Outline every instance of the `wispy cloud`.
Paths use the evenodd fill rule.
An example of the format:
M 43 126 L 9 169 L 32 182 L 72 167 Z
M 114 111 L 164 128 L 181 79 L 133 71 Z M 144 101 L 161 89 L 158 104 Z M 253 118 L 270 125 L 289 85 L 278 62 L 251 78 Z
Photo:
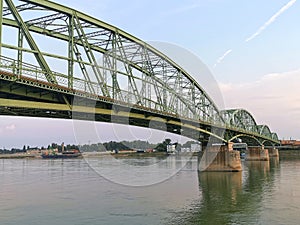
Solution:
M 16 129 L 16 125 L 12 123 L 13 124 L 9 124 L 4 126 L 0 126 L 0 132 L 1 134 L 8 131 L 14 131 Z
M 15 124 L 10 124 L 6 126 L 5 127 L 6 130 L 10 130 L 11 131 L 16 129 L 16 128 Z
M 248 42 L 255 38 L 259 35 L 270 25 L 283 13 L 296 3 L 297 0 L 291 0 L 285 5 L 277 12 L 266 22 L 260 27 L 259 28 L 256 32 L 247 38 L 246 37 L 245 42 Z M 223 55 L 218 58 L 216 63 L 215 63 L 213 67 L 215 67 L 224 60 L 224 59 L 228 54 L 232 52 L 232 49 L 228 49 Z
M 287 10 L 293 5 L 295 4 L 297 0 L 291 0 L 285 5 L 277 12 L 266 22 L 260 27 L 259 28 L 256 32 L 246 39 L 245 42 L 247 42 L 253 39 L 259 35 L 264 30 L 275 21 L 277 17 L 278 17 Z
M 265 123 L 271 126 L 271 128 L 274 132 L 278 132 L 280 137 L 290 137 L 290 135 L 298 139 L 300 138 L 299 129 L 300 131 L 300 115 L 299 111 L 300 107 L 300 100 L 299 102 L 300 90 L 298 87 L 300 82 L 300 69 L 292 71 L 279 73 L 267 74 L 257 80 L 241 83 L 221 83 L 219 84 L 223 97 L 226 108 L 239 108 L 242 106 L 252 114 L 258 123 Z
M 230 49 L 226 51 L 223 55 L 218 58 L 216 64 L 215 62 L 214 67 L 218 66 L 216 65 L 222 62 L 226 56 L 232 52 L 232 49 Z

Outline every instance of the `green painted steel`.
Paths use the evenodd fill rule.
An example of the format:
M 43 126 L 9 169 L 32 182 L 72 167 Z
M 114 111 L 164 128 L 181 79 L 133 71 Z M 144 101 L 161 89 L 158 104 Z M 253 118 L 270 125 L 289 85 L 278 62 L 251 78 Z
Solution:
M 160 113 L 181 120 L 185 120 L 205 126 L 199 130 L 204 134 L 209 134 L 223 141 L 227 142 L 243 136 L 252 137 L 262 143 L 265 139 L 278 145 L 278 136 L 266 126 L 258 126 L 250 113 L 242 109 L 236 109 L 220 111 L 212 100 L 196 80 L 181 67 L 161 52 L 139 39 L 111 25 L 83 13 L 56 3 L 44 0 L 27 0 L 20 4 L 15 4 L 20 1 L 0 0 L 0 32 L 7 28 L 8 32 L 1 32 L 0 69 L 0 79 L 32 87 L 41 87 L 54 93 L 60 93 L 57 102 L 61 97 L 71 110 L 70 96 L 77 96 L 98 101 L 110 102 L 144 111 Z M 17 43 L 12 43 L 7 36 L 12 34 L 15 29 Z M 221 130 L 226 130 L 224 136 Z
M 271 138 L 272 138 L 272 134 L 273 135 L 271 131 L 267 125 L 258 125 L 258 130 L 259 134 L 270 137 Z
M 1 42 L 2 44 L 2 32 L 3 18 L 3 0 L 0 0 L 0 55 L 2 55 L 2 50 L 1 52 L 2 47 Z
M 15 19 L 15 20 L 18 24 L 19 27 L 27 40 L 28 43 L 30 47 L 34 52 L 35 50 L 35 54 L 34 54 L 41 68 L 45 71 L 45 75 L 48 81 L 52 83 L 57 83 L 55 78 L 52 74 L 52 72 L 46 61 L 44 57 L 40 51 L 32 36 L 29 31 L 27 26 L 23 20 L 17 9 L 11 0 L 5 0 L 5 1 L 11 12 L 11 13 Z
M 258 128 L 255 120 L 251 114 L 247 111 L 243 109 L 228 109 L 230 110 L 225 110 L 221 111 L 221 113 L 227 124 L 227 125 L 241 128 L 251 132 L 258 132 Z

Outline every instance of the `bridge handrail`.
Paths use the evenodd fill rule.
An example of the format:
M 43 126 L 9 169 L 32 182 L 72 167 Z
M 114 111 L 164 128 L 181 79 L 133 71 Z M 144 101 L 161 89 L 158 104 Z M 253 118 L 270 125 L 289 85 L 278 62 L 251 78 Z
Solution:
M 0 56 L 0 68 L 4 70 L 12 73 L 20 77 L 20 75 L 28 77 L 37 81 L 39 81 L 46 82 L 50 84 L 47 80 L 45 74 L 47 73 L 44 71 L 39 67 L 35 65 L 27 63 L 21 62 L 23 63 L 18 63 L 17 60 L 4 56 Z M 87 83 L 88 82 L 83 79 L 81 79 L 77 77 L 74 77 L 73 83 L 74 83 L 73 89 L 75 90 L 82 91 L 86 91 Z M 58 83 L 59 86 L 68 87 L 68 76 L 64 74 L 56 72 L 53 72 L 53 73 L 57 79 Z M 98 86 L 99 86 L 97 82 L 92 82 L 93 85 Z
M 39 67 L 35 65 L 29 64 L 24 62 L 18 65 L 16 60 L 5 56 L 0 56 L 0 67 L 2 71 L 10 72 L 9 73 L 10 76 L 15 76 L 16 79 L 21 78 L 26 78 L 49 85 L 68 89 L 67 82 L 58 82 L 58 84 L 54 84 L 47 81 L 45 77 L 45 72 Z M 173 116 L 177 116 L 169 113 L 162 113 L 161 111 L 137 105 L 128 104 L 127 102 L 123 102 L 118 100 L 116 100 L 103 96 L 96 95 L 92 95 L 88 92 L 87 87 L 87 81 L 74 77 L 73 84 L 74 84 L 73 88 L 69 90 L 74 94 L 80 93 L 80 96 L 82 96 L 93 99 L 102 100 L 113 103 L 118 105 L 129 106 L 135 108 L 143 109 L 164 115 Z M 53 72 L 53 73 L 58 79 L 56 80 L 68 81 L 68 76 L 61 73 Z M 95 88 L 99 88 L 99 84 L 95 82 L 92 82 Z M 184 118 L 182 119 L 190 120 L 190 118 Z M 130 95 L 130 92 L 126 93 Z

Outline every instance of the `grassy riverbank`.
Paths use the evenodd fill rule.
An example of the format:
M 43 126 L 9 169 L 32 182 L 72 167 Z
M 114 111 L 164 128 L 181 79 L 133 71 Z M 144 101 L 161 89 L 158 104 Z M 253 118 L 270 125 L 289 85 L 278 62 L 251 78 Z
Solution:
M 30 158 L 37 158 L 37 156 L 35 155 L 16 153 L 17 154 L 0 154 L 0 159 L 15 159 Z

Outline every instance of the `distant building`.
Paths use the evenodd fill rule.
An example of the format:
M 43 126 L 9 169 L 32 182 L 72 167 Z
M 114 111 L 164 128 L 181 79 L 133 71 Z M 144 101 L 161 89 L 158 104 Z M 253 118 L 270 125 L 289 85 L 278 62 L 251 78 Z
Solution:
M 298 140 L 282 140 L 280 141 L 282 146 L 291 146 L 300 147 L 300 141 Z
M 201 146 L 200 144 L 191 144 L 191 152 L 197 152 L 202 151 Z
M 176 151 L 176 145 L 174 144 L 169 144 L 171 145 L 167 145 L 167 151 L 168 153 L 172 153 Z
M 182 152 L 190 152 L 191 150 L 192 149 L 187 147 L 183 148 L 182 146 L 181 151 Z

